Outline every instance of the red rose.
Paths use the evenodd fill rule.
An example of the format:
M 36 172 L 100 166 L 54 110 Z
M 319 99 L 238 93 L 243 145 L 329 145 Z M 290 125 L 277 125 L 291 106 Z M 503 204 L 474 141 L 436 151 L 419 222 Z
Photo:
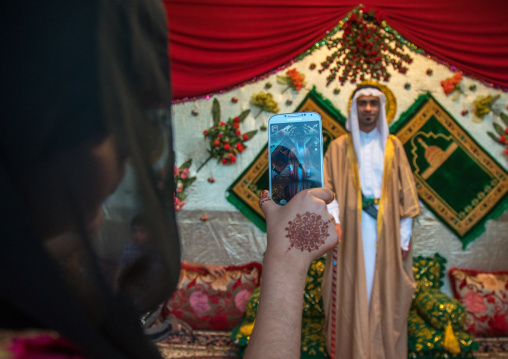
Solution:
M 225 123 L 221 121 L 219 124 L 219 126 L 225 126 Z
M 235 122 L 239 122 L 239 117 L 236 117 L 232 120 Z
M 500 142 L 503 143 L 505 142 L 506 138 L 505 136 L 501 136 L 499 139 Z
M 221 133 L 219 133 L 218 137 L 221 138 L 222 138 L 223 134 Z
M 508 134 L 508 126 L 504 131 L 505 134 Z
M 237 136 L 241 134 L 241 131 L 237 130 L 235 133 Z
M 506 150 L 505 148 L 505 152 L 504 150 L 505 154 L 507 154 L 508 156 L 508 148 Z
M 217 139 L 215 140 L 214 141 L 214 146 L 219 146 L 220 145 L 220 141 L 221 140 Z
M 249 138 L 247 134 L 244 134 L 243 137 L 244 140 L 248 140 Z
M 233 128 L 238 129 L 240 125 L 238 122 L 234 122 L 236 123 L 233 123 Z
M 225 158 L 223 158 L 222 161 L 223 164 L 226 164 L 227 163 L 227 159 Z
M 231 156 L 230 159 L 231 162 L 235 162 L 236 161 L 236 157 L 235 156 Z
M 231 149 L 230 148 L 230 144 L 228 143 L 227 143 L 224 145 L 224 149 L 227 150 Z
M 203 134 L 206 136 L 208 134 L 208 130 L 204 130 Z

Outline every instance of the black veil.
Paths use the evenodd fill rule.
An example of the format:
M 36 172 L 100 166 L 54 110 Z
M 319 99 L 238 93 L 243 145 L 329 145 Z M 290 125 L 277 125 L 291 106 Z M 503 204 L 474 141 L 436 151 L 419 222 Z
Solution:
M 2 118 L 0 122 L 0 237 L 0 329 L 52 329 L 75 343 L 92 358 L 160 358 L 157 350 L 141 332 L 139 315 L 154 309 L 171 294 L 178 280 L 180 264 L 180 252 L 176 222 L 173 209 L 173 155 L 170 110 L 169 63 L 167 49 L 167 27 L 162 2 L 155 0 L 86 0 L 88 1 L 12 2 L 2 5 L 3 51 L 6 62 L 2 67 Z M 129 221 L 137 213 L 145 213 L 150 233 L 150 251 L 143 252 L 124 268 L 117 268 L 121 252 L 130 240 Z M 163 188 L 158 188 L 156 174 L 162 168 L 167 174 Z M 119 187 L 111 175 L 125 172 Z M 125 176 L 130 181 L 125 192 Z

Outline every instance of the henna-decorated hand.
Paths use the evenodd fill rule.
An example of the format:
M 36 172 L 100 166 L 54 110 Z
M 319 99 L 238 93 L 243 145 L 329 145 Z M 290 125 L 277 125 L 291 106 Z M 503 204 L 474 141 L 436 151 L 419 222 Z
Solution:
M 259 204 L 265 216 L 267 224 L 267 250 L 264 258 L 284 262 L 289 268 L 298 269 L 306 273 L 311 262 L 321 256 L 336 245 L 338 241 L 338 233 L 335 227 L 333 216 L 327 212 L 326 204 L 333 200 L 332 192 L 324 188 L 315 188 L 299 192 L 287 205 L 281 206 L 272 201 L 268 191 L 264 191 L 260 199 Z

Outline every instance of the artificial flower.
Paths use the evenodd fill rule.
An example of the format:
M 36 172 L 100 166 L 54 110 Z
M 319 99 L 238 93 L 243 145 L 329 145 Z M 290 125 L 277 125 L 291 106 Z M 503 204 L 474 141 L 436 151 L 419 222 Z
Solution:
M 213 126 L 203 132 L 205 139 L 209 139 L 209 156 L 202 165 L 198 168 L 198 172 L 211 158 L 215 158 L 220 163 L 226 164 L 236 162 L 236 154 L 243 152 L 246 147 L 244 143 L 252 138 L 257 133 L 257 129 L 243 134 L 240 130 L 241 124 L 249 114 L 250 110 L 243 111 L 240 115 L 233 118 L 229 118 L 226 122 L 220 121 L 220 104 L 215 97 L 212 106 Z

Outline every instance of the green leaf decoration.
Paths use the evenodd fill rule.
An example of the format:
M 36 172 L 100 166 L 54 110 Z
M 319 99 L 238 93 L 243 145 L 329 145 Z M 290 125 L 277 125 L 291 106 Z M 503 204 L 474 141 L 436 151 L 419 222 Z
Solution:
M 216 99 L 218 98 L 214 98 L 212 108 L 213 121 L 215 125 L 218 125 L 220 122 L 220 105 L 218 100 Z
M 256 134 L 258 132 L 257 130 L 253 130 L 253 131 L 246 132 L 245 134 L 248 136 L 248 140 L 252 139 Z
M 499 137 L 494 134 L 493 132 L 489 131 L 486 133 L 495 141 L 499 143 L 500 141 L 499 142 Z
M 501 112 L 500 115 L 501 119 L 505 125 L 506 126 L 508 127 L 508 115 L 504 114 L 506 113 Z
M 499 135 L 500 136 L 501 136 L 505 135 L 504 130 L 501 125 L 497 124 L 498 123 L 493 123 L 494 128 Z
M 189 186 L 198 178 L 195 176 L 193 177 L 191 177 L 187 179 L 187 184 L 188 182 L 187 186 Z
M 192 164 L 192 159 L 189 159 L 180 166 L 181 169 L 190 168 L 190 167 Z
M 238 116 L 239 118 L 239 122 L 243 122 L 245 119 L 246 118 L 247 118 L 250 113 L 250 109 L 244 111 Z

